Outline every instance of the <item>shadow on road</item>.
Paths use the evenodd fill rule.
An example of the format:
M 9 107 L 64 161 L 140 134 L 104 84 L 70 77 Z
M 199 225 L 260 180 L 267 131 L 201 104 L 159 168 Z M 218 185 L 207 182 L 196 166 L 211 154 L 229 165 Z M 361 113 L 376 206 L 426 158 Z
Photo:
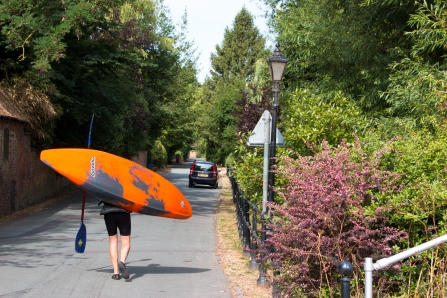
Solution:
M 162 266 L 159 264 L 150 264 L 146 266 L 131 266 L 132 262 L 126 263 L 126 266 L 130 273 L 130 277 L 129 281 L 140 278 L 146 275 L 151 274 L 193 274 L 211 271 L 211 269 L 203 268 L 186 267 L 168 266 Z M 105 267 L 87 270 L 92 271 L 108 273 L 112 274 L 113 273 L 109 265 Z M 141 261 L 136 261 L 132 263 L 140 262 Z

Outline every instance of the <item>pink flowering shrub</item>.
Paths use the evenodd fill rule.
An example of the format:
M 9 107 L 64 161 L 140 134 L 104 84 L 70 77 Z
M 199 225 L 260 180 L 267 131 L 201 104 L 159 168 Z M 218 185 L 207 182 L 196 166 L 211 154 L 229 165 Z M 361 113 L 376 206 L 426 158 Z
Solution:
M 376 260 L 394 254 L 393 246 L 407 238 L 405 233 L 390 226 L 387 221 L 386 213 L 392 210 L 375 205 L 374 194 L 398 191 L 397 182 L 399 175 L 390 172 L 378 170 L 382 151 L 370 158 L 362 151 L 360 143 L 351 144 L 341 143 L 337 149 L 330 149 L 324 141 L 321 152 L 312 157 L 282 158 L 276 172 L 279 178 L 287 181 L 281 191 L 277 191 L 277 196 L 281 197 L 284 203 L 270 205 L 274 224 L 269 226 L 270 232 L 268 243 L 274 246 L 276 252 L 270 256 L 274 263 L 281 264 L 281 274 L 275 277 L 283 292 L 294 297 L 302 295 L 319 297 L 326 296 L 333 297 L 340 287 L 340 275 L 337 268 L 340 261 L 349 260 L 354 266 L 353 280 L 358 293 L 363 292 L 363 283 L 357 279 L 363 277 L 362 269 L 365 256 Z M 376 288 L 393 287 L 392 281 L 387 280 L 386 273 L 378 273 L 382 276 L 375 276 Z

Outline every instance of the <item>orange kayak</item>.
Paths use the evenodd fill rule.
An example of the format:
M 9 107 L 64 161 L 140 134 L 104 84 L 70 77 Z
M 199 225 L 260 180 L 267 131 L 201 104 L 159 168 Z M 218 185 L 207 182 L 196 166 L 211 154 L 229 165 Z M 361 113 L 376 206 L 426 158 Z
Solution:
M 156 173 L 136 163 L 118 156 L 97 150 L 72 148 L 74 149 L 52 149 L 42 151 L 40 157 L 41 161 L 95 197 L 103 201 L 133 212 L 162 217 L 178 219 L 186 219 L 192 216 L 192 208 L 189 202 L 175 185 Z

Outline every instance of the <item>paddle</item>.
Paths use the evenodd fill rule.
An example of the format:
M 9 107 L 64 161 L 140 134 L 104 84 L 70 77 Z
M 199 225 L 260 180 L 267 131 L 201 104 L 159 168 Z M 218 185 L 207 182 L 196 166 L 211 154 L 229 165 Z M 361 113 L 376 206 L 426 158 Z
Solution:
M 86 192 L 84 189 L 82 199 L 82 206 L 81 221 L 80 228 L 77 234 L 75 241 L 75 251 L 78 253 L 84 253 L 86 242 L 86 236 L 87 232 L 86 231 L 86 227 L 83 222 L 84 216 L 85 200 L 86 196 Z M 88 139 L 88 148 L 90 148 L 91 133 L 94 116 L 94 112 L 91 119 L 89 134 Z

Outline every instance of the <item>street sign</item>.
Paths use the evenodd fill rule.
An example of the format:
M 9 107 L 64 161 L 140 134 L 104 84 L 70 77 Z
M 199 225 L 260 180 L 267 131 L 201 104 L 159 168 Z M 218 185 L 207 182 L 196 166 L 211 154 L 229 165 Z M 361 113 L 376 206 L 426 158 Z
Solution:
M 248 146 L 263 146 L 266 142 L 270 144 L 270 133 L 268 133 L 268 138 L 266 141 L 265 136 L 265 131 L 266 129 L 265 126 L 267 120 L 269 123 L 269 127 L 270 127 L 269 131 L 271 131 L 271 118 L 272 118 L 269 112 L 270 111 L 265 110 L 255 127 L 247 143 Z M 280 132 L 278 128 L 276 130 L 276 145 L 279 146 L 284 146 L 285 144 L 284 139 Z

